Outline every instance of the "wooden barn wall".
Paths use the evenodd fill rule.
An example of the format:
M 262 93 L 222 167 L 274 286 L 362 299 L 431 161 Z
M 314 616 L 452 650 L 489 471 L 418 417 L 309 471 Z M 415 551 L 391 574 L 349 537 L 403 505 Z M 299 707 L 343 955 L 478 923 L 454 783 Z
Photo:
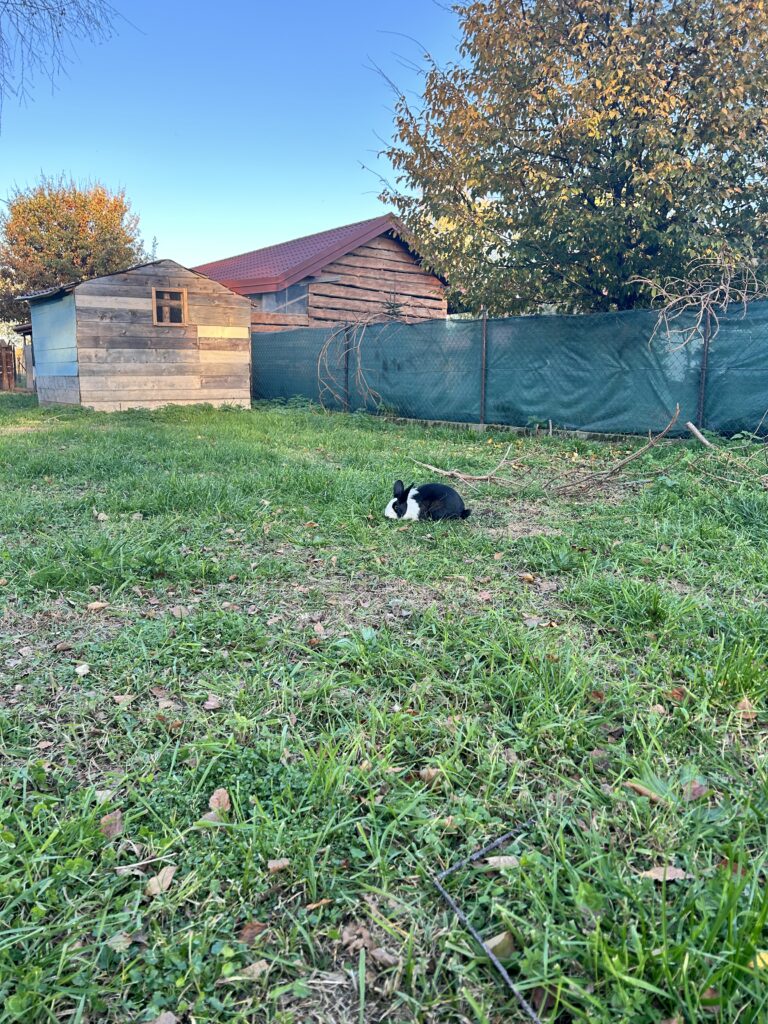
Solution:
M 445 290 L 439 279 L 423 271 L 403 244 L 383 234 L 324 267 L 321 275 L 309 285 L 308 326 L 322 326 L 326 324 L 383 312 L 392 300 L 401 306 L 403 319 L 415 322 L 427 319 L 445 318 L 448 314 Z
M 329 264 L 309 285 L 307 314 L 298 316 L 276 312 L 268 313 L 256 308 L 252 310 L 252 329 L 254 333 L 305 327 L 320 327 L 382 313 L 393 299 L 400 304 L 403 319 L 410 322 L 447 317 L 447 305 L 444 286 L 438 278 L 422 270 L 404 244 L 387 235 L 382 235 Z
M 250 301 L 211 281 L 176 266 L 160 264 L 84 283 L 75 290 L 81 399 L 83 404 L 105 412 L 137 407 L 154 408 L 169 404 L 194 404 L 198 403 L 250 405 Z M 187 289 L 187 323 L 183 326 L 153 325 L 152 289 Z

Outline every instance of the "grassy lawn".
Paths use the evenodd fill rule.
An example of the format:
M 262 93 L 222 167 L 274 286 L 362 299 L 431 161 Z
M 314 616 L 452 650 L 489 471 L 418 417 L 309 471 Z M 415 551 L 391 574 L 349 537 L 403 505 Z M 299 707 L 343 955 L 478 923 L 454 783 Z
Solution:
M 487 487 L 465 495 L 475 514 L 465 524 L 393 523 L 381 517 L 395 477 L 417 478 L 407 457 L 482 474 L 500 458 L 510 436 L 406 427 L 371 418 L 272 405 L 247 412 L 177 409 L 109 415 L 37 407 L 29 398 L 3 396 L 0 413 L 0 1022 L 200 1022 L 504 1022 L 524 1019 L 511 995 L 439 896 L 429 877 L 513 827 L 520 835 L 496 853 L 512 859 L 457 872 L 445 885 L 486 939 L 508 931 L 504 964 L 543 1020 L 563 1022 L 759 1022 L 768 1020 L 767 780 L 768 495 L 759 482 L 767 460 L 759 453 L 751 473 L 726 469 L 694 442 L 662 444 L 632 466 L 652 479 L 643 487 L 557 500 L 544 497 L 540 483 L 567 468 L 604 466 L 636 446 L 533 437 L 515 440 L 515 458 L 531 471 L 520 494 Z

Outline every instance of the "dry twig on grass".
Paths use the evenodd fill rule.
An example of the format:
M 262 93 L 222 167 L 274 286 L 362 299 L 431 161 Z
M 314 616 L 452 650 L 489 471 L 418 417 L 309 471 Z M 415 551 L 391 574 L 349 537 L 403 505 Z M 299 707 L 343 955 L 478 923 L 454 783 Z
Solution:
M 517 468 L 520 464 L 520 460 L 509 460 L 508 456 L 515 442 L 511 442 L 500 462 L 489 473 L 476 475 L 462 472 L 456 469 L 444 470 L 409 457 L 414 464 L 438 475 L 457 480 L 468 486 L 473 487 L 480 483 L 493 483 L 505 486 L 516 486 L 521 482 L 497 475 L 504 468 Z
M 757 446 L 754 452 L 746 458 L 739 457 L 732 452 L 721 449 L 711 443 L 698 429 L 691 421 L 685 423 L 686 428 L 700 444 L 702 444 L 716 461 L 723 464 L 729 469 L 738 469 L 750 474 L 754 474 L 754 470 L 750 463 L 757 456 L 765 453 L 765 445 Z M 704 470 L 706 474 L 718 480 L 731 484 L 738 484 L 742 481 L 727 477 Z M 768 489 L 768 475 L 760 475 L 759 479 L 763 489 Z M 760 422 L 760 427 L 765 419 L 765 415 Z
M 562 496 L 576 492 L 609 485 L 624 487 L 650 482 L 653 477 L 646 474 L 642 478 L 615 479 L 626 466 L 644 455 L 664 438 L 676 424 L 680 410 L 678 404 L 670 421 L 660 433 L 650 438 L 644 446 L 607 469 L 565 478 L 559 478 L 543 484 L 544 490 L 554 496 Z M 525 467 L 516 480 L 501 474 L 522 467 L 522 459 L 510 460 L 509 455 L 514 443 L 513 441 L 507 448 L 500 462 L 488 472 L 483 474 L 471 474 L 455 469 L 443 469 L 409 457 L 414 464 L 440 476 L 453 479 L 471 488 L 476 488 L 480 484 L 492 484 L 510 488 L 521 488 L 533 472 L 535 467 Z
M 614 477 L 622 471 L 627 465 L 640 458 L 659 443 L 671 430 L 679 419 L 680 408 L 678 404 L 670 421 L 660 433 L 650 438 L 644 446 L 605 470 L 592 472 L 588 474 L 561 482 L 555 481 L 545 488 L 553 495 L 562 496 L 575 491 L 584 490 L 594 486 L 603 486 L 612 482 Z M 647 481 L 621 481 L 622 485 Z

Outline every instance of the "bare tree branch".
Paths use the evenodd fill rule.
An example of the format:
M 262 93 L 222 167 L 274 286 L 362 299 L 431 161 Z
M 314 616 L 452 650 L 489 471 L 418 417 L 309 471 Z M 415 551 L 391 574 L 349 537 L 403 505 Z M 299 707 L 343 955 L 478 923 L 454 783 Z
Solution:
M 118 13 L 107 0 L 0 0 L 0 110 L 4 98 L 15 97 L 21 100 L 28 97 L 32 81 L 39 74 L 53 82 L 75 56 L 75 41 L 101 42 L 110 38 L 114 33 L 113 25 Z
M 687 267 L 684 276 L 659 279 L 636 277 L 629 282 L 649 287 L 653 291 L 656 301 L 662 303 L 650 341 L 663 333 L 673 344 L 674 352 L 703 336 L 708 329 L 710 342 L 719 332 L 720 320 L 732 306 L 741 306 L 745 315 L 749 302 L 768 297 L 768 281 L 762 274 L 762 270 L 736 257 L 727 249 L 723 249 L 715 256 L 694 260 Z

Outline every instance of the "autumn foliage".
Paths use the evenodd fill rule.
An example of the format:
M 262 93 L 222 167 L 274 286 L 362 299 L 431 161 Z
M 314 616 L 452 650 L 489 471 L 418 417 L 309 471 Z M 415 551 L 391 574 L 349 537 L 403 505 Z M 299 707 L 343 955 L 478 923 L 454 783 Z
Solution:
M 396 110 L 395 139 L 388 152 L 398 177 L 382 196 L 397 209 L 428 263 L 446 276 L 471 309 L 486 306 L 495 313 L 533 311 L 550 302 L 563 311 L 626 309 L 649 304 L 653 288 L 635 279 L 683 277 L 692 260 L 708 261 L 727 251 L 729 260 L 760 268 L 766 256 L 768 197 L 768 14 L 763 0 L 481 0 L 456 4 L 461 30 L 460 57 L 451 67 L 427 66 L 422 100 L 416 107 L 401 95 Z
M 122 269 L 140 262 L 146 256 L 139 232 L 139 217 L 133 213 L 123 191 L 112 193 L 101 183 L 81 187 L 70 179 L 45 179 L 29 190 L 17 190 L 9 199 L 6 210 L 0 216 L 0 320 L 18 321 L 28 318 L 28 308 L 16 296 L 67 282 L 81 280 Z

